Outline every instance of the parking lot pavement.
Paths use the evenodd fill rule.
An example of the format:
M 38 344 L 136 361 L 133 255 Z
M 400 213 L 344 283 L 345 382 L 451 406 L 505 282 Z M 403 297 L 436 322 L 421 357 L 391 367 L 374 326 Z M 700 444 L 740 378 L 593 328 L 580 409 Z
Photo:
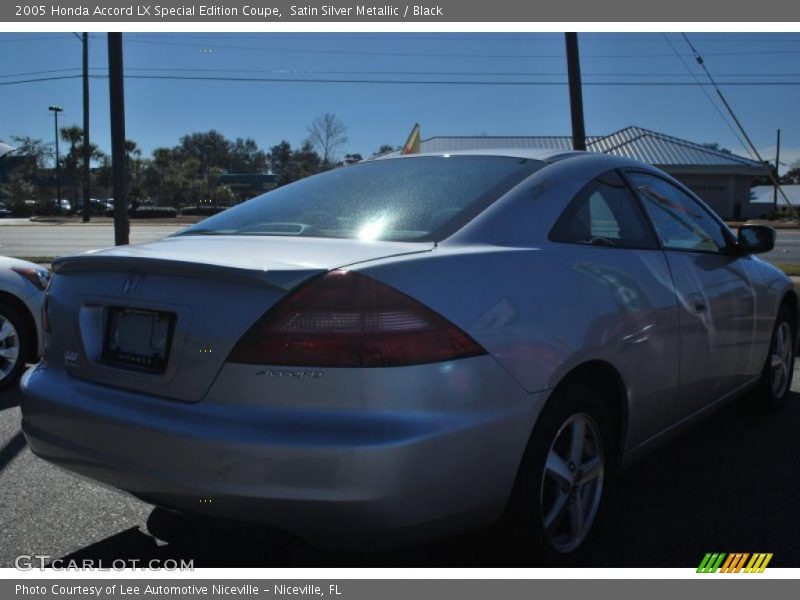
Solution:
M 33 224 L 29 222 L 21 226 L 6 225 L 0 228 L 0 255 L 20 257 L 48 257 L 69 255 L 114 246 L 114 230 L 112 224 L 101 223 L 85 225 L 72 223 Z M 150 224 L 132 223 L 130 231 L 130 241 L 134 244 L 155 241 L 188 226 L 184 224 Z
M 586 566 L 643 567 L 695 567 L 706 552 L 774 552 L 771 566 L 799 567 L 800 495 L 800 446 L 797 442 L 800 417 L 800 379 L 796 375 L 789 405 L 779 415 L 759 415 L 744 400 L 731 404 L 622 474 L 609 498 L 604 526 Z M 77 478 L 32 456 L 19 429 L 21 393 L 15 388 L 0 394 L 0 566 L 13 566 L 14 557 L 23 554 L 46 554 L 53 558 L 100 559 L 106 564 L 113 560 L 194 559 L 194 566 L 297 566 L 517 566 L 515 549 L 497 544 L 489 534 L 478 533 L 433 544 L 389 552 L 359 555 L 325 553 L 280 534 L 226 524 L 199 522 L 152 507 L 120 493 Z

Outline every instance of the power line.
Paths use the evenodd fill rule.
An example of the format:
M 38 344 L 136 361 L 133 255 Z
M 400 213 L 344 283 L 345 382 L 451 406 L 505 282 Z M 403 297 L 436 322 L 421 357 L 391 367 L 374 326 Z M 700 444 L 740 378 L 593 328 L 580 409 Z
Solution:
M 557 86 L 568 85 L 566 81 L 557 82 L 549 81 L 473 81 L 456 80 L 452 81 L 432 80 L 395 80 L 361 79 L 273 78 L 195 76 L 169 75 L 127 75 L 126 78 L 133 79 L 175 80 L 190 81 L 213 81 L 287 83 L 383 84 L 426 85 L 455 85 L 492 86 L 496 85 L 513 86 Z M 620 81 L 612 82 L 584 82 L 583 85 L 596 86 L 669 86 L 692 87 L 698 84 L 687 82 L 673 82 L 651 81 L 642 82 Z M 721 85 L 746 87 L 757 86 L 800 86 L 800 81 L 760 82 L 753 81 L 743 82 L 725 82 Z M 713 85 L 700 83 L 700 85 Z
M 366 56 L 387 56 L 458 58 L 515 59 L 564 59 L 563 54 L 480 54 L 458 53 L 404 52 L 386 52 L 355 50 L 309 49 L 286 48 L 262 46 L 246 46 L 230 44 L 218 44 L 211 42 L 207 44 L 147 39 L 143 38 L 126 38 L 127 42 L 131 43 L 199 48 L 204 49 L 220 49 L 307 54 L 333 54 Z M 673 55 L 664 53 L 650 54 L 595 54 L 587 53 L 586 58 L 648 58 L 669 57 Z M 795 50 L 752 51 L 744 52 L 713 52 L 707 54 L 731 56 L 761 54 L 769 54 L 800 53 L 800 49 Z
M 50 36 L 41 36 L 18 38 L 1 38 L 0 43 L 18 43 L 23 42 L 42 41 L 46 41 L 63 40 L 67 38 L 63 35 L 54 34 Z
M 525 41 L 563 43 L 563 36 L 559 33 L 532 33 L 524 35 L 518 35 L 499 33 L 494 36 L 490 35 L 458 34 L 445 33 L 432 35 L 428 34 L 400 33 L 366 34 L 357 32 L 341 33 L 269 33 L 248 35 L 243 33 L 229 34 L 189 34 L 192 38 L 221 39 L 299 39 L 304 40 L 311 36 L 318 39 L 340 39 L 344 37 L 351 37 L 357 40 L 369 40 L 394 41 L 398 38 L 427 41 L 490 42 L 510 42 Z M 776 36 L 762 37 L 743 37 L 724 37 L 704 38 L 704 43 L 728 43 L 732 42 L 743 43 L 800 43 L 800 35 L 781 37 Z M 600 34 L 581 34 L 581 40 L 594 41 L 613 41 L 629 43 L 652 43 L 658 41 L 658 33 L 644 34 L 651 37 L 637 37 L 631 34 L 623 36 L 598 33 Z M 129 33 L 128 38 L 135 39 L 153 39 Z
M 341 70 L 307 69 L 232 69 L 224 67 L 216 68 L 174 67 L 126 67 L 126 71 L 206 73 L 251 73 L 297 75 L 303 74 L 316 75 L 379 75 L 424 76 L 521 77 L 543 76 L 548 77 L 566 76 L 566 72 L 560 71 L 546 72 L 542 71 L 524 72 L 502 71 L 412 71 L 384 70 Z M 64 68 L 16 73 L 0 74 L 0 78 L 22 77 L 43 74 L 79 72 L 80 68 Z M 750 77 L 793 77 L 800 78 L 800 73 L 734 73 L 730 74 L 718 74 L 717 77 L 733 78 Z M 582 77 L 650 77 L 653 73 L 637 72 L 619 72 L 593 73 L 582 73 Z M 696 81 L 696 76 L 689 68 L 689 73 L 660 73 L 661 76 L 680 78 L 693 77 Z M 92 67 L 91 71 L 107 73 L 106 67 Z M 677 55 L 687 68 L 683 57 Z
M 75 71 L 79 71 L 81 68 L 70 68 L 68 69 L 54 69 L 37 71 L 33 71 L 21 73 L 7 74 L 0 75 L 0 78 L 22 77 L 27 76 L 43 74 L 60 73 Z
M 275 78 L 200 76 L 176 75 L 144 75 L 128 74 L 125 79 L 154 80 L 259 83 L 345 84 L 408 85 L 479 86 L 567 86 L 568 81 L 501 81 L 453 80 L 449 81 L 439 80 L 398 80 L 376 79 L 331 79 L 309 78 Z M 662 81 L 613 81 L 611 82 L 583 82 L 584 86 L 609 87 L 676 87 L 713 86 L 713 83 L 672 82 Z M 722 83 L 727 86 L 750 87 L 800 86 L 800 81 L 760 82 L 754 81 Z M 65 75 L 63 76 L 45 77 L 13 81 L 0 82 L 0 86 L 8 86 L 12 85 L 81 78 L 81 75 Z M 91 74 L 91 79 L 107 79 L 107 75 Z
M 699 79 L 691 69 L 688 64 L 680 54 L 669 38 L 665 32 L 663 37 L 683 65 L 692 77 L 700 90 L 702 91 L 720 117 L 752 159 L 754 157 L 750 150 L 734 127 L 726 117 L 722 110 L 713 99 L 706 87 L 702 85 Z
M 730 105 L 708 69 L 703 58 L 693 45 L 686 34 L 682 33 L 683 37 L 693 54 L 696 61 L 703 70 L 716 91 L 720 99 L 752 150 L 758 161 L 764 164 L 765 162 L 745 130 L 742 124 Z M 776 189 L 780 192 L 788 206 L 793 206 L 781 187 L 779 182 L 770 167 L 765 168 Z
M 0 86 L 8 86 L 12 85 L 32 83 L 49 81 L 62 80 L 74 79 L 83 77 L 80 75 L 67 75 L 65 76 L 47 77 L 31 79 L 14 81 L 6 82 L 0 82 Z
M 126 67 L 126 71 L 179 72 L 199 72 L 252 73 L 291 74 L 380 75 L 431 76 L 489 76 L 493 77 L 506 76 L 566 76 L 565 72 L 561 71 L 557 72 L 508 72 L 486 71 L 418 71 L 376 70 L 341 70 L 307 69 L 232 69 L 224 67 L 220 68 L 170 67 Z M 734 78 L 745 77 L 800 77 L 800 73 L 738 73 L 717 76 Z M 591 73 L 581 73 L 586 77 L 650 77 L 653 73 L 625 73 L 621 72 L 601 73 Z M 697 77 L 690 71 L 689 75 L 681 73 L 661 73 L 660 75 L 670 77 Z
M 552 72 L 537 71 L 533 72 L 489 71 L 413 71 L 381 70 L 343 70 L 297 69 L 244 69 L 181 67 L 126 67 L 126 71 L 163 72 L 208 73 L 251 73 L 297 75 L 304 74 L 315 75 L 375 75 L 432 76 L 514 77 L 541 76 L 549 77 L 566 76 L 564 71 Z M 800 77 L 800 73 L 740 73 L 718 75 L 718 77 L 734 78 L 747 77 Z M 66 68 L 8 74 L 1 74 L 0 78 L 20 77 L 40 74 L 63 73 L 79 71 L 79 68 Z M 620 72 L 594 73 L 581 73 L 585 77 L 651 77 L 652 73 L 637 72 L 631 73 Z M 662 76 L 679 78 L 696 77 L 690 70 L 689 74 L 681 73 L 661 73 Z M 90 71 L 107 72 L 106 67 L 92 67 Z

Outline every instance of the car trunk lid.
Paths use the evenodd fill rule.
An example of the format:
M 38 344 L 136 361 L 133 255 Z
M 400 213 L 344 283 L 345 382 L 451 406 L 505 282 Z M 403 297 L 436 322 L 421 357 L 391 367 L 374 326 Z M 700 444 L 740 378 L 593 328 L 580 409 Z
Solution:
M 433 244 L 388 242 L 362 242 L 357 240 L 203 236 L 199 237 L 176 237 L 138 246 L 126 246 L 54 260 L 48 312 L 52 328 L 44 359 L 61 363 L 72 376 L 97 383 L 182 401 L 195 402 L 203 398 L 235 344 L 255 321 L 296 286 L 321 273 L 375 259 L 433 250 Z

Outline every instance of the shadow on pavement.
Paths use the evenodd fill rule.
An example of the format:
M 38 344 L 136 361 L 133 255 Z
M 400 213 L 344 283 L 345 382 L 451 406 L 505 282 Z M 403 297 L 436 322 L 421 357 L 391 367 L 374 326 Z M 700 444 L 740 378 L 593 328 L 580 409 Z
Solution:
M 609 503 L 603 535 L 588 562 L 589 566 L 696 567 L 706 552 L 774 552 L 771 566 L 800 566 L 800 550 L 795 533 L 800 530 L 800 513 L 797 509 L 797 499 L 800 495 L 800 446 L 797 442 L 797 426 L 800 421 L 800 394 L 792 393 L 786 406 L 779 413 L 766 415 L 755 410 L 748 398 L 732 403 L 667 446 L 656 451 L 621 477 Z
M 0 447 L 0 472 L 26 447 L 26 441 L 22 432 L 20 431 L 13 436 L 4 446 Z
M 22 393 L 16 383 L 1 391 L 0 392 L 0 411 L 19 406 L 22 399 Z
M 114 560 L 139 561 L 139 566 L 153 560 L 177 559 L 194 560 L 194 567 L 262 567 L 266 566 L 305 567 L 367 567 L 400 566 L 417 567 L 500 566 L 482 542 L 484 533 L 471 534 L 437 543 L 391 551 L 363 553 L 328 552 L 311 546 L 301 540 L 274 530 L 243 524 L 209 520 L 180 514 L 160 508 L 154 508 L 147 522 L 148 535 L 136 526 L 61 558 L 65 560 L 93 559 L 109 566 Z

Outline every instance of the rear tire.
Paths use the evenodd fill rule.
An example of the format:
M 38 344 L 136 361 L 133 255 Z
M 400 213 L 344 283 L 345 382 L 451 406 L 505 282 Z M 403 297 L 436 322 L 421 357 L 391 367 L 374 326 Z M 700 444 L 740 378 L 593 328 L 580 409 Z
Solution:
M 32 342 L 28 329 L 24 320 L 13 307 L 0 299 L 0 389 L 4 388 L 17 380 L 23 372 Z
M 755 394 L 758 407 L 766 412 L 774 412 L 782 408 L 786 403 L 790 394 L 793 375 L 796 344 L 796 331 L 795 316 L 788 306 L 784 305 L 779 310 L 774 326 L 769 350 Z
M 616 450 L 612 435 L 613 429 L 606 403 L 597 391 L 583 384 L 569 384 L 552 395 L 539 418 L 524 454 L 502 526 L 503 535 L 528 561 L 533 560 L 556 566 L 570 566 L 578 563 L 584 558 L 596 536 L 610 477 L 614 470 Z

